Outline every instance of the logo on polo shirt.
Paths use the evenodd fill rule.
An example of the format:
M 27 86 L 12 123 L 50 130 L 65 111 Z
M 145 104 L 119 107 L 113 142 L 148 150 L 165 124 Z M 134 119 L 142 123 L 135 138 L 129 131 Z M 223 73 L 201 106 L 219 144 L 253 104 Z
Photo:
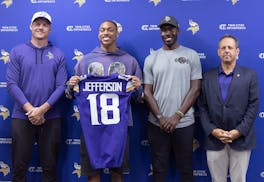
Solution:
M 49 58 L 47 59 L 54 59 L 54 54 L 49 51 L 48 52 L 46 56 Z

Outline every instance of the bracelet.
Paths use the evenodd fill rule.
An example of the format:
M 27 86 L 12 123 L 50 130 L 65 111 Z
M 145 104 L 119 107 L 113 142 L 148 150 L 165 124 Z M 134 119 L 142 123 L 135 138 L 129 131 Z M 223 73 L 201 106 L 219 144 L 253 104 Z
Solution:
M 175 114 L 179 116 L 180 118 L 180 119 L 184 117 L 184 113 L 179 110 L 178 111 L 177 110 Z

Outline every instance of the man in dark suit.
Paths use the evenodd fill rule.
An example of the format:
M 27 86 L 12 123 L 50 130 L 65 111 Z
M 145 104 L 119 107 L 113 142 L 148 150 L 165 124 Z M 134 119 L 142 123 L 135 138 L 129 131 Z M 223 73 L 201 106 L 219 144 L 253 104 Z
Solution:
M 205 145 L 207 157 L 207 161 L 213 182 L 224 182 L 227 180 L 228 170 L 232 182 L 245 182 L 247 170 L 250 158 L 251 150 L 256 146 L 256 139 L 254 127 L 254 121 L 258 113 L 259 97 L 259 93 L 257 75 L 255 71 L 238 65 L 237 61 L 239 53 L 238 42 L 237 38 L 231 35 L 225 35 L 220 38 L 218 45 L 218 55 L 221 60 L 220 66 L 205 73 L 202 83 L 202 93 L 199 99 L 198 106 L 199 106 L 201 123 L 205 133 L 206 137 Z

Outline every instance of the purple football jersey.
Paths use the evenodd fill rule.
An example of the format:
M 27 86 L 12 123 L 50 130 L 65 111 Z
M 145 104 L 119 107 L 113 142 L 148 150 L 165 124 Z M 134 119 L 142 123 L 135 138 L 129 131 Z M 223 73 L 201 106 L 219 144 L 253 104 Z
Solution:
M 129 115 L 130 115 L 130 97 L 134 90 L 134 88 L 130 81 L 130 76 L 114 74 L 109 76 L 99 76 L 89 75 L 84 77 L 79 83 L 79 88 L 74 90 L 77 101 L 80 114 L 80 118 L 87 150 L 91 164 L 95 169 L 120 167 L 123 161 L 127 135 Z

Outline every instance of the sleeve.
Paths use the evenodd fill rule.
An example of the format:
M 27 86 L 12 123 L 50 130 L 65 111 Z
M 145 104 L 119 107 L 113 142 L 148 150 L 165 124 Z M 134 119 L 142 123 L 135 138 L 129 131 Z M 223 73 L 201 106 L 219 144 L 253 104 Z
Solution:
M 56 88 L 47 101 L 50 105 L 54 105 L 62 95 L 64 93 L 66 80 L 67 80 L 67 76 L 66 63 L 64 55 L 62 55 L 62 57 L 60 59 L 57 71 L 55 77 L 56 75 Z
M 202 78 L 202 71 L 199 55 L 198 56 L 197 52 L 193 51 L 190 58 L 191 66 L 191 80 L 197 80 Z
M 203 79 L 205 80 L 202 80 L 201 94 L 200 95 L 198 98 L 198 103 L 197 101 L 200 117 L 200 121 L 204 131 L 207 137 L 208 136 L 209 136 L 214 129 L 217 128 L 215 124 L 211 121 L 209 113 L 209 110 L 207 102 L 206 91 L 206 78 Z
M 143 80 L 144 84 L 153 84 L 154 82 L 153 74 L 152 71 L 151 58 L 149 55 L 145 60 L 143 70 L 144 75 L 143 76 L 144 79 Z
M 242 120 L 238 126 L 236 128 L 243 136 L 247 136 L 248 133 L 252 127 L 257 115 L 259 106 L 259 91 L 258 80 L 256 72 L 254 71 L 252 74 L 250 81 L 249 96 L 248 101 L 248 105 L 244 116 Z
M 10 61 L 7 65 L 7 70 L 6 74 L 7 86 L 8 91 L 11 96 L 19 106 L 23 106 L 24 104 L 28 102 L 28 101 L 20 87 L 20 80 L 19 78 L 21 74 L 21 67 L 19 58 L 16 54 L 16 53 L 15 49 L 12 49 L 10 53 Z

